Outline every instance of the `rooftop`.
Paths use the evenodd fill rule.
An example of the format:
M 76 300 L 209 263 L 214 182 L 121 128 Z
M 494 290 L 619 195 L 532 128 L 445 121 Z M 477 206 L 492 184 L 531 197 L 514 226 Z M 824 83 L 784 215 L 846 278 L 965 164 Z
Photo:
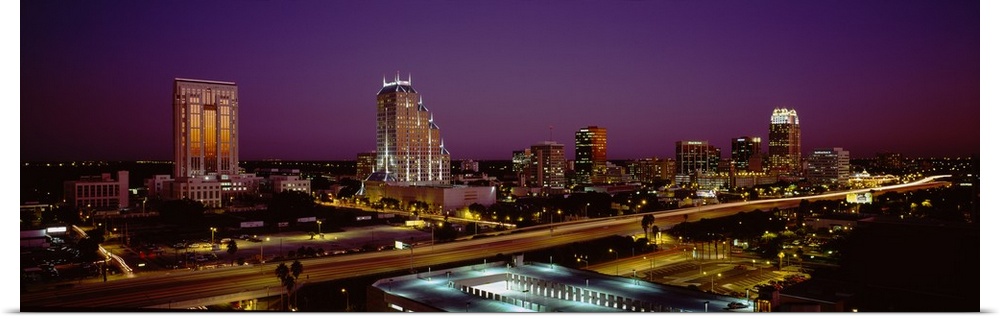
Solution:
M 609 276 L 594 272 L 578 270 L 545 263 L 524 263 L 508 268 L 506 262 L 494 262 L 413 274 L 379 280 L 371 286 L 387 294 L 404 298 L 448 312 L 607 312 L 650 311 L 699 312 L 709 311 L 714 312 L 732 311 L 741 312 L 750 312 L 749 308 L 728 310 L 730 302 L 748 303 L 745 299 L 707 293 L 679 287 L 656 284 L 630 278 Z

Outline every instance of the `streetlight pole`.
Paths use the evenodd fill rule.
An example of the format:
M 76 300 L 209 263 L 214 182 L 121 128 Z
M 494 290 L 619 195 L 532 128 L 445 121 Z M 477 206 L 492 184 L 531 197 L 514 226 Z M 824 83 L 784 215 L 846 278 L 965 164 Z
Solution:
M 346 302 L 345 311 L 350 311 L 350 307 L 349 292 L 345 291 L 347 290 L 343 288 L 342 287 L 341 292 L 345 294 L 346 298 Z
M 217 228 L 216 227 L 212 227 L 210 228 L 211 234 L 211 242 L 209 242 L 213 245 L 215 244 L 214 239 L 214 235 L 217 230 Z
M 271 239 L 268 237 L 266 237 L 264 241 L 261 241 L 260 246 L 260 258 L 261 270 L 261 274 L 265 273 L 264 272 L 264 266 L 263 249 L 264 243 L 265 241 L 269 241 Z
M 322 221 L 321 220 L 317 220 L 316 222 L 318 227 L 318 233 L 320 237 L 320 238 L 324 238 L 324 237 L 321 230 Z
M 615 260 L 616 262 L 619 258 L 618 252 L 613 250 L 614 249 L 609 249 L 609 252 L 613 252 L 616 256 Z M 616 263 L 616 276 L 620 275 L 619 274 L 619 265 L 620 264 Z

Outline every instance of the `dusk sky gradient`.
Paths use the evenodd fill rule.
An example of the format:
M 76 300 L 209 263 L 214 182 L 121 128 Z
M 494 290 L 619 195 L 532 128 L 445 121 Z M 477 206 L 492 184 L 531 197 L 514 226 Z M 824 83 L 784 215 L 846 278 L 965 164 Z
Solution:
M 20 9 L 20 160 L 172 160 L 172 82 L 175 77 L 236 82 L 239 88 L 239 159 L 354 160 L 357 153 L 375 150 L 376 95 L 384 77 L 408 76 L 430 110 L 453 159 L 509 159 L 513 151 L 550 138 L 566 145 L 571 160 L 574 131 L 591 124 L 608 128 L 608 158 L 673 157 L 677 140 L 705 140 L 722 149 L 723 157 L 729 157 L 731 138 L 746 135 L 766 138 L 770 114 L 777 105 L 796 109 L 801 119 L 803 156 L 815 148 L 845 147 L 855 159 L 886 151 L 910 156 L 978 156 L 980 149 L 980 3 L 975 1 L 283 1 L 22 1 Z

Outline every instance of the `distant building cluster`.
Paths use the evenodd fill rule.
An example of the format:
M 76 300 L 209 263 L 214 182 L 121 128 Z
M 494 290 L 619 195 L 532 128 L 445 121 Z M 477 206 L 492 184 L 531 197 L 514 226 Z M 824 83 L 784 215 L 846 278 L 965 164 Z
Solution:
M 674 157 L 653 157 L 614 162 L 608 159 L 609 133 L 607 128 L 596 125 L 581 127 L 575 133 L 573 151 L 554 141 L 544 141 L 513 151 L 509 170 L 514 189 L 504 191 L 519 194 L 566 194 L 574 191 L 632 189 L 612 186 L 634 184 L 657 184 L 661 187 L 690 187 L 702 190 L 721 190 L 798 180 L 833 188 L 875 183 L 871 179 L 852 176 L 849 151 L 838 147 L 817 149 L 802 157 L 800 119 L 794 109 L 776 106 L 771 113 L 766 142 L 761 136 L 747 135 L 731 138 L 731 154 L 722 154 L 720 148 L 705 140 L 681 140 L 674 142 Z M 497 194 L 498 178 L 480 171 L 480 162 L 468 159 L 452 164 L 450 152 L 445 148 L 440 127 L 409 78 L 403 80 L 398 74 L 390 81 L 383 80 L 375 99 L 375 141 L 373 150 L 357 154 L 354 178 L 363 182 L 356 195 L 375 200 L 391 196 L 404 202 L 421 201 L 432 207 L 454 209 L 476 203 L 489 206 L 497 200 L 483 194 Z M 173 135 L 174 162 L 173 175 L 158 175 L 144 180 L 150 198 L 195 200 L 211 208 L 226 208 L 248 196 L 289 191 L 312 193 L 311 183 L 296 172 L 279 174 L 248 173 L 239 167 L 239 99 L 237 83 L 178 78 L 173 81 Z M 79 206 L 121 209 L 128 206 L 127 175 L 117 179 L 88 177 L 66 182 L 66 199 Z M 900 169 L 905 165 L 899 154 L 887 153 L 878 155 L 877 164 L 887 169 Z M 462 185 L 461 191 L 447 190 L 454 185 Z

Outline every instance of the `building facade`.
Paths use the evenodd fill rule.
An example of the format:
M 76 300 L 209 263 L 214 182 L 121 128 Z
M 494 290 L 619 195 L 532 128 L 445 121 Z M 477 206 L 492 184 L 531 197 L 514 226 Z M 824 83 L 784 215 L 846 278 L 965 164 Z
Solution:
M 718 173 L 720 157 L 720 149 L 713 146 L 706 141 L 676 141 L 676 174 L 687 176 L 710 173 Z
M 231 175 L 239 173 L 238 160 L 238 89 L 234 82 L 209 81 L 177 78 L 174 82 L 173 123 L 174 141 L 174 178 L 209 175 Z
M 801 140 L 799 119 L 794 109 L 776 108 L 772 111 L 769 130 L 768 151 L 770 158 L 770 171 L 780 175 L 797 176 L 801 175 Z
M 530 161 L 526 169 L 527 187 L 556 188 L 560 189 L 566 186 L 565 180 L 566 162 L 564 150 L 564 146 L 553 141 L 546 141 L 530 146 Z
M 579 130 L 575 134 L 575 162 L 573 168 L 577 178 L 576 181 L 581 184 L 597 184 L 604 183 L 607 172 L 607 133 L 605 128 L 594 126 L 590 126 Z
M 826 148 L 824 149 L 817 149 L 812 152 L 808 160 L 806 175 L 807 180 L 815 184 L 824 185 L 831 187 L 841 186 L 847 184 L 850 178 L 850 160 L 849 151 L 839 148 Z
M 376 163 L 376 159 L 377 155 L 376 152 L 368 152 L 364 153 L 357 153 L 356 170 L 356 174 L 355 176 L 357 180 L 364 180 L 375 171 Z
M 421 95 L 411 86 L 411 81 L 402 81 L 397 73 L 395 81 L 387 82 L 383 79 L 383 88 L 377 93 L 376 150 L 375 171 L 384 173 L 386 180 L 392 180 L 408 185 L 441 185 L 450 183 L 450 155 L 444 146 L 438 125 L 434 122 L 432 113 L 424 106 Z
M 78 208 L 88 208 L 96 210 L 119 210 L 129 206 L 128 187 L 128 171 L 118 171 L 115 180 L 110 173 L 104 173 L 100 176 L 84 176 L 75 181 L 64 181 L 64 196 L 67 203 L 71 203 Z
M 732 139 L 731 158 L 736 172 L 763 172 L 763 160 L 761 152 L 761 137 L 743 136 Z
M 286 191 L 291 191 L 302 192 L 307 194 L 311 194 L 311 184 L 309 180 L 300 179 L 300 176 L 290 175 L 273 175 L 268 178 L 273 188 L 273 192 L 276 194 Z
M 671 180 L 675 171 L 674 159 L 665 158 L 663 159 L 657 158 L 645 158 L 632 161 L 628 164 L 629 170 L 632 180 L 643 183 L 650 183 L 660 181 Z
M 479 171 L 479 162 L 473 160 L 467 159 L 462 161 L 460 165 L 460 170 L 464 172 L 464 171 L 477 172 Z

